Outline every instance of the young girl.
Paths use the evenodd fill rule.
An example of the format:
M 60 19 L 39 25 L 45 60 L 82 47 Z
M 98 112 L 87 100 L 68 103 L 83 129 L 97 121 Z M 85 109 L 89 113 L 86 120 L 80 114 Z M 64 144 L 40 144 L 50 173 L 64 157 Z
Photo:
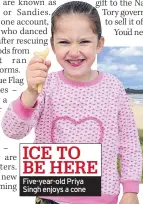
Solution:
M 18 99 L 12 102 L 5 114 L 2 123 L 3 130 L 7 136 L 17 139 L 25 137 L 34 126 L 35 128 L 35 143 L 102 143 L 102 197 L 54 197 L 50 196 L 37 198 L 37 203 L 44 204 L 50 203 L 93 204 L 117 204 L 118 196 L 120 192 L 120 182 L 123 186 L 123 196 L 119 204 L 138 204 L 137 194 L 139 191 L 139 185 L 141 177 L 142 167 L 142 159 L 140 143 L 132 111 L 125 91 L 121 83 L 118 79 L 111 75 L 91 69 L 92 64 L 95 60 L 96 54 L 100 53 L 103 47 L 104 39 L 101 34 L 101 28 L 100 19 L 97 10 L 89 4 L 84 2 L 73 1 L 62 5 L 52 14 L 51 31 L 51 45 L 59 64 L 63 67 L 62 71 L 46 74 L 50 66 L 50 61 L 45 62 L 41 58 L 33 57 L 29 62 L 26 73 L 28 86 Z M 120 155 L 121 165 L 121 177 L 117 172 L 117 156 Z M 39 96 L 34 86 L 41 83 L 44 84 L 42 92 Z

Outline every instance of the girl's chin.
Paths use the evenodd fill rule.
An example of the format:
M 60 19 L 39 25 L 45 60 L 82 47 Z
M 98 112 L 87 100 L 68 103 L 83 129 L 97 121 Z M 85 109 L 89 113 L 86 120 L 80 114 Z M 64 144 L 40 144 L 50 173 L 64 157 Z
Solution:
M 79 81 L 84 79 L 86 74 L 86 73 L 75 71 L 71 71 L 67 70 L 69 71 L 64 70 L 64 75 L 65 77 L 70 79 L 73 80 L 79 80 Z
M 87 73 L 82 72 L 84 71 L 78 70 L 64 70 L 64 73 L 68 75 L 73 76 L 81 77 Z

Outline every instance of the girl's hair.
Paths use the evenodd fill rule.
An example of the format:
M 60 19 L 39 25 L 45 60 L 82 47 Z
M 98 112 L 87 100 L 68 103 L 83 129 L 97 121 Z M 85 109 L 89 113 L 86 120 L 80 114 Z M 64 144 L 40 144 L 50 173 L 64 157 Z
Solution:
M 70 1 L 72 2 L 68 2 L 60 6 L 52 13 L 51 22 L 51 30 L 52 40 L 53 38 L 54 33 L 56 30 L 56 20 L 63 15 L 74 14 L 83 14 L 87 16 L 91 22 L 92 24 L 92 28 L 94 33 L 98 35 L 98 39 L 100 39 L 102 31 L 101 26 L 100 18 L 98 12 L 95 7 L 85 2 L 79 1 Z

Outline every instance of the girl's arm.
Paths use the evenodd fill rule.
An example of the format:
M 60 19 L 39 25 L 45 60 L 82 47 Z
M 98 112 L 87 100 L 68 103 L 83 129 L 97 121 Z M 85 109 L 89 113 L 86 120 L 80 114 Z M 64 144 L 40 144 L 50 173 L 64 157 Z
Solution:
M 6 111 L 2 121 L 2 127 L 3 131 L 5 134 L 7 136 L 14 139 L 21 139 L 27 135 L 36 124 L 41 113 L 44 107 L 44 97 L 45 99 L 44 88 L 42 92 L 38 97 L 36 101 L 36 97 L 33 101 L 32 96 L 30 99 L 30 94 L 26 91 L 16 100 L 11 103 Z M 27 96 L 23 98 L 25 100 L 22 100 L 23 95 Z M 32 104 L 31 106 L 29 105 Z M 28 96 L 29 94 L 29 98 Z
M 141 180 L 142 170 L 142 155 L 138 132 L 136 126 L 134 117 L 133 112 L 131 108 L 131 106 L 129 102 L 129 98 L 126 93 L 122 84 L 120 84 L 119 103 L 118 121 L 119 133 L 119 152 L 120 156 L 121 174 L 121 178 L 120 182 L 122 183 L 123 187 L 123 193 L 138 193 L 139 191 L 139 184 Z

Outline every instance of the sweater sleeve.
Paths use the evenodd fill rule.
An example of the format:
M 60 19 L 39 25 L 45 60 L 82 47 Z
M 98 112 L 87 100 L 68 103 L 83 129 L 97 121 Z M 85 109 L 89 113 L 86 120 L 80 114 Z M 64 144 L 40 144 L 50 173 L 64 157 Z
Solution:
M 3 131 L 5 134 L 7 136 L 14 139 L 21 139 L 27 135 L 36 124 L 44 107 L 44 91 L 41 91 L 43 92 L 39 95 L 37 100 L 33 108 L 29 108 L 23 105 L 21 101 L 21 96 L 16 100 L 11 103 L 5 113 L 1 123 Z
M 130 104 L 128 95 L 126 93 L 122 84 L 120 84 L 119 103 L 118 121 L 119 141 L 119 152 L 120 156 L 121 174 L 121 179 L 120 181 L 123 186 L 123 192 L 131 192 L 138 193 L 139 191 L 139 184 L 141 180 L 142 170 L 142 155 L 138 132 L 137 130 L 135 121 L 132 109 Z

